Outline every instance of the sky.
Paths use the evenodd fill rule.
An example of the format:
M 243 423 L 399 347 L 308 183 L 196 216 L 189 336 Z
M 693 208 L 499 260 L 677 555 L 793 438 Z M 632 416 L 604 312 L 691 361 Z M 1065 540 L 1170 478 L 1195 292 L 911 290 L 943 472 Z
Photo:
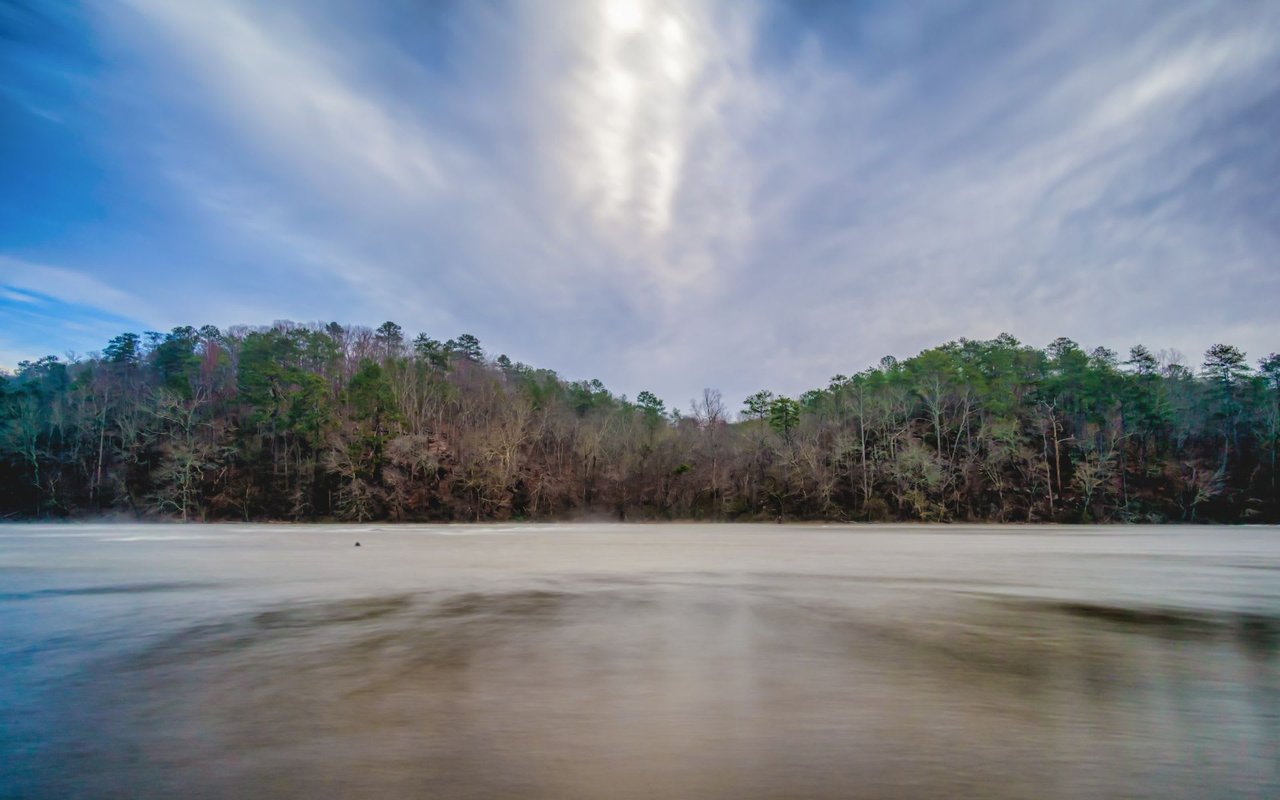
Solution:
M 759 388 L 793 395 L 896 354 L 900 358 L 959 337 L 986 339 L 1005 331 L 1038 347 L 1061 335 L 1124 352 L 1133 344 L 1180 351 L 1193 366 L 1213 342 L 1237 344 L 1255 361 L 1280 347 L 1280 2 L 825 2 L 821 0 L 434 0 L 200 0 L 0 0 L 0 368 L 47 354 L 93 353 L 119 332 L 295 320 L 377 325 L 387 319 L 442 340 L 469 331 L 487 348 L 573 379 L 599 378 L 618 394 L 650 389 L 678 408 L 713 387 L 733 403 Z

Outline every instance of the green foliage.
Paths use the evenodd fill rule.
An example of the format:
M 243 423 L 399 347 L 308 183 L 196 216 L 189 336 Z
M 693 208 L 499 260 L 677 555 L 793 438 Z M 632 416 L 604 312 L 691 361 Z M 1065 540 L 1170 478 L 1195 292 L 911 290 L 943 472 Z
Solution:
M 447 369 L 449 365 L 449 348 L 443 343 L 424 334 L 419 334 L 414 341 L 413 348 L 418 359 L 434 369 L 441 370 Z
M 399 353 L 403 345 L 404 337 L 402 327 L 391 321 L 387 321 L 378 327 L 375 333 L 375 340 L 386 355 L 394 355 Z
M 348 385 L 347 394 L 357 420 L 372 420 L 379 421 L 388 417 L 394 413 L 394 400 L 390 386 L 381 366 L 370 359 L 365 359 L 360 363 L 359 368 Z
M 165 387 L 185 398 L 190 398 L 192 393 L 192 383 L 195 378 L 199 362 L 195 351 L 200 335 L 195 329 L 189 326 L 176 327 L 154 347 L 151 353 L 152 363 Z
M 19 362 L 15 380 L 13 382 L 15 388 L 24 389 L 43 397 L 47 397 L 66 389 L 69 379 L 66 365 L 55 356 L 50 355 L 40 358 L 34 362 L 28 361 Z
M 818 411 L 828 396 L 823 390 L 817 389 L 811 389 L 801 394 L 799 400 L 799 404 L 804 411 L 813 412 Z
M 801 404 L 795 400 L 785 397 L 777 397 L 770 402 L 768 408 L 768 421 L 770 426 L 778 435 L 789 439 L 792 431 L 798 426 L 800 418 Z
M 747 397 L 743 405 L 743 416 L 749 419 L 762 420 L 768 416 L 770 404 L 774 399 L 774 394 L 767 390 L 761 390 Z
M 1136 345 L 1130 349 L 1129 360 L 1125 362 L 1138 375 L 1144 377 L 1152 377 L 1158 375 L 1158 361 L 1148 348 L 1142 345 Z
M 255 332 L 247 335 L 240 344 L 238 379 L 239 394 L 242 400 L 253 408 L 259 421 L 279 417 L 286 405 L 288 396 L 296 386 L 302 373 L 298 365 L 300 355 L 296 339 L 277 329 Z
M 136 365 L 140 361 L 142 351 L 140 338 L 136 333 L 126 332 L 112 339 L 104 349 L 103 354 L 106 361 L 116 364 Z
M 566 388 L 567 399 L 570 405 L 579 416 L 584 416 L 593 410 L 610 408 L 614 403 L 614 399 L 599 379 L 592 379 L 588 381 L 580 381 L 569 384 Z
M 658 421 L 665 417 L 666 414 L 665 403 L 654 394 L 647 390 L 643 390 L 637 395 L 636 404 L 644 413 L 649 420 L 654 421 Z
M 1263 379 L 1266 387 L 1274 391 L 1280 391 L 1280 355 L 1273 353 L 1267 357 L 1259 361 L 1259 374 Z
M 455 358 L 464 360 L 479 364 L 485 362 L 484 354 L 479 341 L 474 335 L 463 333 L 455 339 L 449 340 L 445 345 L 446 350 Z
M 1223 344 L 1215 344 L 1207 351 L 1203 365 L 1205 377 L 1221 385 L 1229 386 L 1240 382 L 1249 372 L 1249 367 L 1244 353 L 1234 346 Z

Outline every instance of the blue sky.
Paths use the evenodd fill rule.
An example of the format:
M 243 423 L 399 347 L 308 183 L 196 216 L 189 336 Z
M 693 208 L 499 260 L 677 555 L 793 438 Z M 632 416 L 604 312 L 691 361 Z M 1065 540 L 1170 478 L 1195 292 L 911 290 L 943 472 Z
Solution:
M 0 2 L 0 366 L 46 354 L 99 350 L 113 334 L 189 324 L 266 324 L 279 319 L 376 325 L 388 318 L 441 339 L 471 331 L 489 350 L 634 394 L 647 387 L 679 407 L 710 386 L 734 402 L 759 387 L 790 393 L 956 337 L 987 338 L 1004 331 L 1039 346 L 1062 334 L 1089 346 L 1176 348 L 1194 365 L 1212 342 L 1236 343 L 1254 360 L 1280 347 L 1280 4 L 1273 2 L 772 2 L 693 0 L 390 2 L 117 0 L 89 3 Z

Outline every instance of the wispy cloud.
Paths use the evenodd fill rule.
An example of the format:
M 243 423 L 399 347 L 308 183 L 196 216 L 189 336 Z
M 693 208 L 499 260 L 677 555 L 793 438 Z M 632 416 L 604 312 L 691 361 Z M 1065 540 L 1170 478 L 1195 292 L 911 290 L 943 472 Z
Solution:
M 1037 344 L 1061 334 L 1120 348 L 1139 341 L 1197 353 L 1213 341 L 1230 338 L 1256 355 L 1280 345 L 1280 326 L 1270 309 L 1280 290 L 1274 258 L 1280 222 L 1274 130 L 1280 123 L 1280 11 L 1265 2 L 1182 7 L 1146 2 L 1014 5 L 782 4 L 725 0 L 441 3 L 381 16 L 373 6 L 131 0 L 92 16 L 107 53 L 97 83 L 113 124 L 102 136 L 145 142 L 137 162 L 176 220 L 162 235 L 166 256 L 137 247 L 137 271 L 170 291 L 210 271 L 220 279 L 200 296 L 165 302 L 165 309 L 225 323 L 285 316 L 376 322 L 388 318 L 441 336 L 470 329 L 493 348 L 579 376 L 597 375 L 625 392 L 652 387 L 677 404 L 710 384 L 734 397 L 765 385 L 793 393 L 892 353 L 903 355 L 950 338 L 1011 332 Z M 160 301 L 135 279 L 118 306 L 131 315 Z
M 143 317 L 129 317 L 129 311 L 144 311 L 143 305 L 130 295 L 77 271 L 26 262 L 0 257 L 0 368 L 11 372 L 22 361 L 50 355 L 62 356 L 99 350 L 112 337 L 123 331 L 144 326 Z
M 68 304 L 105 310 L 120 317 L 146 318 L 150 315 L 145 304 L 138 298 L 114 286 L 109 285 L 84 272 L 0 256 L 0 285 L 7 289 L 5 298 L 26 304 L 44 304 L 39 295 L 56 299 Z
M 32 305 L 40 305 L 44 302 L 38 296 L 18 291 L 5 287 L 0 287 L 0 298 L 13 302 Z

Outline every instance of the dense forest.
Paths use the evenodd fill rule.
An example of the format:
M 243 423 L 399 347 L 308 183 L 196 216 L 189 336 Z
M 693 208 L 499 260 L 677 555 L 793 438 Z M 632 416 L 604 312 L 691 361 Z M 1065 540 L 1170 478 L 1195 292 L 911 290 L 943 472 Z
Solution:
M 781 519 L 973 521 L 1277 522 L 1277 447 L 1280 442 L 1280 358 L 1273 353 L 1252 367 L 1237 347 L 1214 344 L 1197 368 L 1172 355 L 1134 346 L 1126 357 L 1059 338 L 1042 351 L 1004 335 L 989 341 L 957 340 L 902 361 L 887 356 L 876 366 L 792 398 L 761 390 L 734 412 L 715 390 L 707 390 L 682 413 L 647 391 L 632 399 L 610 393 L 599 381 L 571 381 L 501 356 L 489 360 L 474 335 L 442 342 L 421 334 L 410 342 L 396 323 L 369 328 L 281 323 L 262 328 L 179 327 L 168 333 L 121 334 L 88 359 L 23 361 L 14 375 L 0 375 L 0 516 L 11 519 L 120 513 L 186 520 L 473 520 L 570 518 L 590 515 L 624 519 Z

